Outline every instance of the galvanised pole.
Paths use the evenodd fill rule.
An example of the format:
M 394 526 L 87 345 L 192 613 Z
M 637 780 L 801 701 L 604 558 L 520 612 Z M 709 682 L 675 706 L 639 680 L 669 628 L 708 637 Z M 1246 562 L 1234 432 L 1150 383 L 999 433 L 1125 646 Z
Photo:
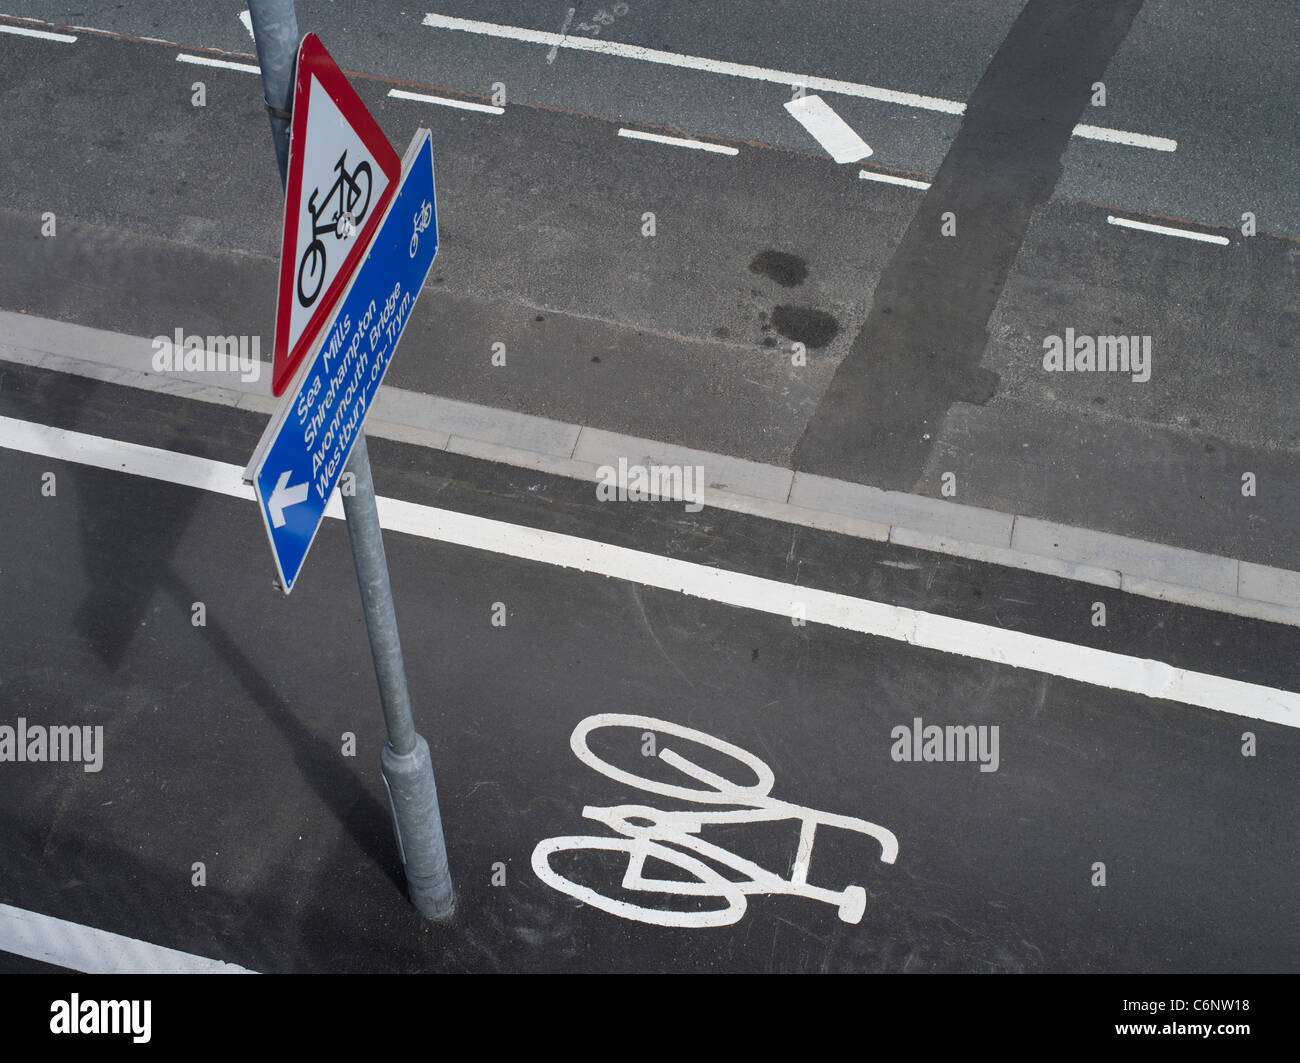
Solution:
M 415 730 L 365 436 L 360 431 L 346 468 L 354 477 L 355 491 L 343 493 L 343 505 L 387 731 L 387 740 L 381 751 L 381 764 L 411 902 L 426 918 L 446 918 L 453 909 L 453 895 L 430 752 L 426 740 Z M 291 114 L 299 36 L 293 0 L 250 0 L 249 10 L 282 184 L 287 180 Z

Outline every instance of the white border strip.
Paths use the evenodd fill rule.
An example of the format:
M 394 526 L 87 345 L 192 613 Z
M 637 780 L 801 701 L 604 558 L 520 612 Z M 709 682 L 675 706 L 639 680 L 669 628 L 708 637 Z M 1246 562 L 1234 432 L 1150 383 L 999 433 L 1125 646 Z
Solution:
M 435 104 L 448 107 L 498 115 L 504 114 L 504 107 L 489 105 L 443 97 L 417 93 L 398 89 L 391 89 L 387 95 L 393 98 Z
M 618 131 L 618 136 L 622 137 L 696 149 L 727 155 L 735 156 L 739 153 L 737 148 L 685 138 L 676 137 L 640 131 L 621 127 Z
M 1231 242 L 1225 237 L 1142 222 L 1108 215 L 1107 222 L 1113 225 L 1148 232 L 1179 237 L 1224 246 L 1228 246 Z
M 187 953 L 76 923 L 6 905 L 0 903 L 0 951 L 88 974 L 251 974 L 257 973 L 234 964 Z
M 912 179 L 904 178 L 864 169 L 859 172 L 859 178 L 885 183 L 899 185 L 906 187 L 925 190 L 931 188 L 931 183 Z
M 72 43 L 78 40 L 76 36 L 53 32 L 31 29 L 24 27 L 7 24 L 0 24 L 0 32 L 54 41 L 62 43 Z
M 377 504 L 383 528 L 442 542 L 629 581 L 732 606 L 785 617 L 792 616 L 797 602 L 809 621 L 949 653 L 1154 698 L 1164 699 L 1292 727 L 1300 727 L 1300 694 L 1179 668 L 1161 663 L 822 590 L 818 590 L 585 539 L 390 498 L 378 498 Z M 250 499 L 253 491 L 243 484 L 240 466 L 0 416 L 0 446 Z M 340 519 L 343 511 L 336 491 L 325 514 Z
M 185 53 L 180 53 L 177 57 L 177 61 L 198 65 L 256 73 L 260 73 L 260 66 L 252 64 L 241 63 Z

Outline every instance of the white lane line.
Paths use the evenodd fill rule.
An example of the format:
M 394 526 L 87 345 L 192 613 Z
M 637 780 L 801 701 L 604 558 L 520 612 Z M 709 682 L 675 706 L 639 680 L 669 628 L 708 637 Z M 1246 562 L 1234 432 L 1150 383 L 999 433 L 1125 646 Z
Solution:
M 62 43 L 72 43 L 78 40 L 77 36 L 53 32 L 31 29 L 14 25 L 0 24 L 0 32 L 54 41 Z
M 560 48 L 566 48 L 771 83 L 818 92 L 828 92 L 954 115 L 965 114 L 965 102 L 887 89 L 876 86 L 648 48 L 595 38 L 572 36 L 514 26 L 429 13 L 422 19 L 425 26 Z M 1074 135 L 1159 150 L 1174 150 L 1177 142 L 1163 138 L 1087 125 L 1075 126 Z
M 860 162 L 873 154 L 873 150 L 828 104 L 817 95 L 807 95 L 787 102 L 783 106 L 833 158 L 838 163 Z
M 177 57 L 177 61 L 206 66 L 256 73 L 260 73 L 260 67 L 256 64 L 249 64 L 217 59 L 213 58 L 185 53 L 180 53 Z
M 737 148 L 685 138 L 664 135 L 623 128 L 619 128 L 618 135 L 622 137 L 697 149 L 721 154 L 734 156 L 738 154 Z
M 411 92 L 406 90 L 391 89 L 388 94 L 392 98 L 430 103 L 448 107 L 498 115 L 505 113 L 502 107 L 425 94 Z
M 1168 152 L 1176 151 L 1179 142 L 1172 139 L 1084 124 L 1074 126 L 1073 135 L 1084 138 Z
M 906 187 L 925 190 L 932 186 L 929 182 L 905 178 L 864 169 L 859 172 L 859 178 L 884 183 L 899 185 Z
M 237 965 L 176 950 L 0 903 L 0 951 L 90 974 L 251 974 L 255 972 Z
M 522 559 L 630 581 L 741 608 L 789 618 L 799 609 L 808 621 L 980 660 L 1292 727 L 1300 727 L 1300 694 L 1180 668 L 1166 664 L 827 591 L 809 588 L 571 536 L 383 497 L 376 500 L 382 527 L 389 530 Z M 244 467 L 0 416 L 0 447 L 161 480 L 251 500 L 252 489 L 241 482 Z M 335 491 L 325 515 L 342 519 L 341 499 Z
M 95 467 L 124 472 L 176 484 L 252 500 L 256 497 L 252 486 L 242 483 L 243 467 L 113 439 L 59 429 L 35 423 L 0 416 L 0 446 Z
M 1230 242 L 1228 238 L 1220 236 L 1176 228 L 1107 215 L 1107 222 L 1117 226 L 1165 235 L 1175 236 L 1223 246 L 1229 246 Z
M 422 21 L 426 26 L 621 57 L 796 87 L 801 86 L 811 90 L 833 92 L 951 114 L 962 114 L 965 104 L 954 101 L 849 82 L 664 51 L 595 38 L 562 35 L 557 33 L 428 13 Z
M 561 39 L 567 36 L 567 32 L 576 10 L 575 8 L 569 8 L 562 24 L 560 33 Z M 552 46 L 547 55 L 546 60 L 548 65 L 552 65 L 558 52 L 558 43 Z
M 238 12 L 238 17 L 248 32 L 249 36 L 255 40 L 255 36 L 252 25 L 251 15 L 250 10 L 246 9 Z

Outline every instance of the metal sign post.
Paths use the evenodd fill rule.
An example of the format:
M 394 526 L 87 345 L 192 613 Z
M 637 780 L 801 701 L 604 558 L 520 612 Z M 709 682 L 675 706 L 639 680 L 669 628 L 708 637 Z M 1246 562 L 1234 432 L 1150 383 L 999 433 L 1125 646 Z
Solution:
M 355 440 L 345 468 L 355 475 L 355 494 L 344 494 L 343 503 L 388 737 L 380 755 L 411 902 L 427 918 L 441 918 L 451 914 L 453 895 L 428 742 L 415 731 L 362 421 L 370 401 L 353 396 L 358 403 Z M 294 59 L 299 43 L 293 0 L 250 0 L 250 15 L 282 178 L 288 173 L 289 104 L 294 87 Z M 385 255 L 392 258 L 390 246 L 405 221 L 395 210 L 404 201 L 400 190 L 342 306 L 367 279 L 367 266 L 375 263 L 368 276 L 387 278 Z M 373 349 L 385 335 L 371 334 L 371 382 L 376 390 L 433 257 L 429 248 L 428 261 L 407 297 L 382 352 Z M 306 501 L 291 475 L 277 481 L 268 498 L 259 497 L 268 528 L 288 525 L 285 511 Z M 428 151 L 428 192 L 432 198 L 432 159 L 427 133 L 408 155 L 409 173 L 416 176 Z M 274 446 L 258 447 L 262 465 L 272 458 Z M 345 313 L 324 335 L 350 326 Z M 310 358 L 299 380 L 307 380 L 318 358 Z M 340 470 L 334 470 L 324 497 L 331 496 Z M 319 482 L 307 485 L 309 494 L 321 491 Z M 416 258 L 416 240 L 411 240 L 411 260 Z M 408 167 L 404 166 L 403 185 L 407 185 Z

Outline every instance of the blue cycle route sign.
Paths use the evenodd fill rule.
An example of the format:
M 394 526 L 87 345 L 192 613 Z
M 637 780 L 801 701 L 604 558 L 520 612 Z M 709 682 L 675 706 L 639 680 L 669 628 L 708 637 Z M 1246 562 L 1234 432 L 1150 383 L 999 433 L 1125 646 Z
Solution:
M 316 351 L 306 360 L 267 429 L 249 467 L 284 592 L 288 594 L 298 576 L 433 261 L 438 246 L 431 133 L 426 129 L 418 131 L 405 157 L 398 190 Z

